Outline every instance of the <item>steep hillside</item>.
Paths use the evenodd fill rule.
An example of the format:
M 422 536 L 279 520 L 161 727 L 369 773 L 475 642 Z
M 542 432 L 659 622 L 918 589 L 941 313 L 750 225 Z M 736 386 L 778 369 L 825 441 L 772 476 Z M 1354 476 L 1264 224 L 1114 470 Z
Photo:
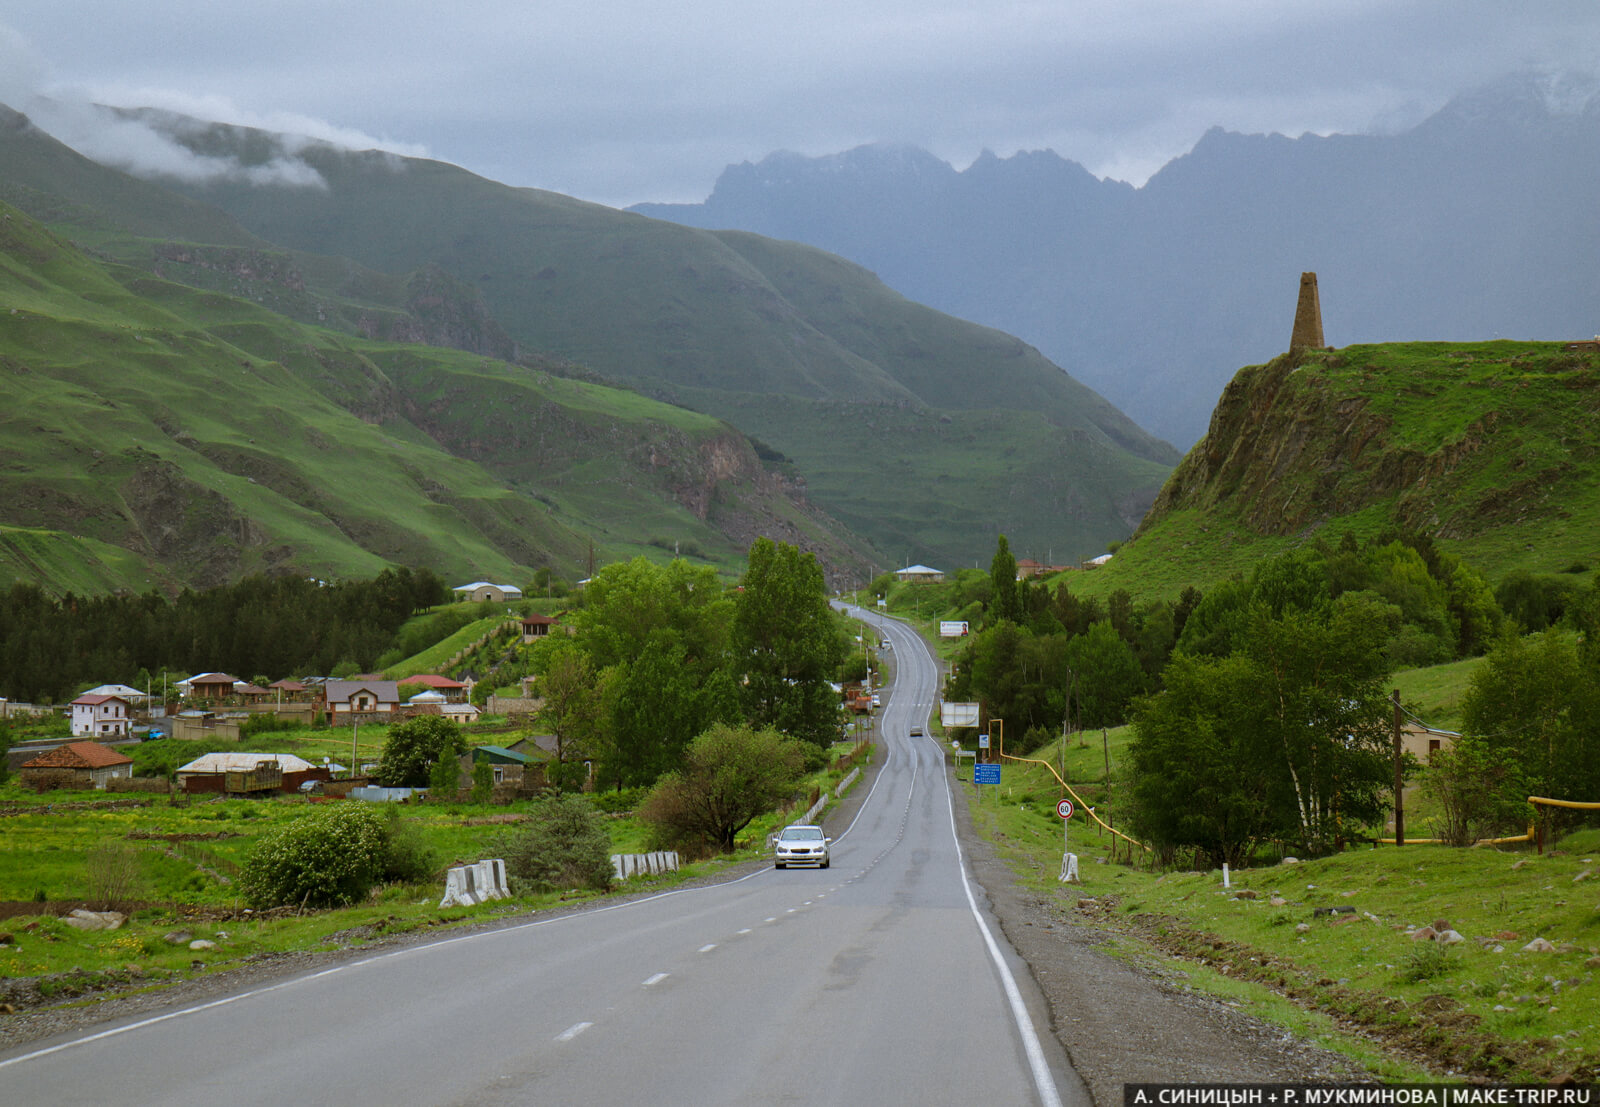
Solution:
M 0 418 L 0 581 L 35 580 L 64 591 L 216 584 L 254 570 L 332 576 L 369 575 L 388 564 L 426 565 L 448 576 L 521 579 L 545 565 L 572 579 L 586 572 L 591 542 L 603 558 L 684 546 L 719 564 L 735 565 L 757 530 L 802 541 L 845 577 L 863 573 L 866 561 L 840 529 L 762 465 L 750 443 L 723 422 L 612 389 L 458 351 L 369 341 L 298 325 L 257 305 L 90 258 L 14 209 L 0 205 L 0 370 L 8 400 Z
M 1545 573 L 1600 566 L 1600 344 L 1500 343 L 1426 343 L 1359 346 L 1282 358 L 1238 371 L 1214 412 L 1208 433 L 1179 464 L 1137 532 L 1093 583 L 1096 591 L 1137 582 L 1175 594 L 1184 584 L 1206 585 L 1272 552 L 1320 534 L 1335 542 L 1346 531 L 1359 538 L 1395 528 L 1430 536 L 1496 580 L 1515 568 Z
M 1006 335 L 935 313 L 894 293 L 866 271 L 810 248 L 693 230 L 534 190 L 507 188 L 442 163 L 295 143 L 295 156 L 318 174 L 322 187 L 261 186 L 226 180 L 180 186 L 194 199 L 221 209 L 290 260 L 297 282 L 264 283 L 255 257 L 233 247 L 206 266 L 160 256 L 148 262 L 173 278 L 238 292 L 254 287 L 265 305 L 348 330 L 362 302 L 421 317 L 412 301 L 378 287 L 424 270 L 447 274 L 463 311 L 480 301 L 486 314 L 474 342 L 500 327 L 522 357 L 539 354 L 736 423 L 792 462 L 819 503 L 896 557 L 960 564 L 989 555 L 995 527 L 1007 531 L 1017 548 L 1068 557 L 1091 555 L 1131 529 L 1178 455 L 1026 345 Z M 863 420 L 886 410 L 966 431 L 941 437 L 935 469 L 917 468 L 892 485 L 883 478 L 910 457 L 868 434 L 850 451 L 829 448 L 829 413 L 842 407 Z M 209 156 L 264 162 L 284 149 L 280 137 L 142 112 L 141 117 Z M 1069 511 L 1032 498 L 1039 472 L 1072 488 Z M 892 518 L 904 498 L 919 498 L 934 515 L 918 520 Z M 109 242 L 100 248 L 136 264 L 138 247 Z M 361 277 L 342 284 L 335 257 Z
M 638 205 L 632 210 L 698 227 L 744 229 L 833 251 L 869 267 L 895 289 L 936 308 L 1017 334 L 1151 431 L 1186 448 L 1205 432 L 1207 417 L 1233 369 L 1287 348 L 1300 272 L 1318 271 L 1329 340 L 1339 343 L 1440 339 L 1579 338 L 1600 331 L 1600 212 L 1592 187 L 1600 172 L 1600 86 L 1527 74 L 1462 97 L 1410 131 L 1388 135 L 1245 135 L 1214 128 L 1140 188 L 1100 179 L 1050 151 L 982 156 L 962 172 L 918 149 L 875 146 L 818 158 L 781 154 L 726 169 L 703 205 Z

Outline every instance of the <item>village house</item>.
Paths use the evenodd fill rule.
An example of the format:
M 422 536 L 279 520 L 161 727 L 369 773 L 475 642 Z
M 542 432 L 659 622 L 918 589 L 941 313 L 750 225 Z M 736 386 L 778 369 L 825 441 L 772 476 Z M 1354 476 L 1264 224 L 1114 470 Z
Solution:
M 220 702 L 229 698 L 234 694 L 235 687 L 244 683 L 238 678 L 226 673 L 208 672 L 195 675 L 176 683 L 185 698 Z
M 492 602 L 499 603 L 519 601 L 524 597 L 521 588 L 507 584 L 498 584 L 486 581 L 478 581 L 468 584 L 454 587 L 452 591 L 458 601 L 475 602 Z
M 409 685 L 423 685 L 427 690 L 439 693 L 445 702 L 456 703 L 466 702 L 470 691 L 470 684 L 434 674 L 417 674 L 405 678 L 397 683 Z
M 71 734 L 76 737 L 126 737 L 130 735 L 131 717 L 131 705 L 123 696 L 109 694 L 84 694 L 71 702 Z
M 80 740 L 59 746 L 24 763 L 18 773 L 24 785 L 70 777 L 75 786 L 105 789 L 109 780 L 119 778 L 131 778 L 133 766 L 132 758 L 97 742 Z
M 372 716 L 386 716 L 397 712 L 401 706 L 397 682 L 386 680 L 330 680 L 323 685 L 325 708 L 329 725 L 339 725 Z
M 481 713 L 477 706 L 469 702 L 450 702 L 442 692 L 429 690 L 416 694 L 406 701 L 407 712 L 414 715 L 429 714 L 438 714 L 464 724 L 475 721 Z
M 300 703 L 311 701 L 314 697 L 308 685 L 301 681 L 290 679 L 281 679 L 268 685 L 269 690 L 277 694 L 281 702 Z
M 496 746 L 478 746 L 461 756 L 461 775 L 463 783 L 470 785 L 476 763 L 487 762 L 491 767 L 493 784 L 532 785 L 542 782 L 542 759 L 526 753 Z
M 895 575 L 899 580 L 907 582 L 942 582 L 945 578 L 944 572 L 924 565 L 918 564 L 900 569 L 895 571 Z

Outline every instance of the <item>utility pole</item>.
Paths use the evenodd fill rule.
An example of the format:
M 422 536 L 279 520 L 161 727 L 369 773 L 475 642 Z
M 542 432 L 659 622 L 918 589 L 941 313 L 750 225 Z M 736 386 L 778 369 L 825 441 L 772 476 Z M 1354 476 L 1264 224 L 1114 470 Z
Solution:
M 1393 748 L 1395 843 L 1397 847 L 1405 845 L 1403 793 L 1403 763 L 1401 694 L 1399 688 L 1392 691 L 1393 717 Z

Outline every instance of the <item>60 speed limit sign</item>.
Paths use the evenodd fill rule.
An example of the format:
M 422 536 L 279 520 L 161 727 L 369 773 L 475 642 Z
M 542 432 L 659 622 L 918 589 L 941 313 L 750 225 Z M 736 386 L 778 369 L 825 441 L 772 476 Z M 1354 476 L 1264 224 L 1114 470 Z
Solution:
M 1074 805 L 1070 799 L 1063 799 L 1058 802 L 1056 810 L 1059 817 L 1063 819 L 1070 819 L 1074 811 Z

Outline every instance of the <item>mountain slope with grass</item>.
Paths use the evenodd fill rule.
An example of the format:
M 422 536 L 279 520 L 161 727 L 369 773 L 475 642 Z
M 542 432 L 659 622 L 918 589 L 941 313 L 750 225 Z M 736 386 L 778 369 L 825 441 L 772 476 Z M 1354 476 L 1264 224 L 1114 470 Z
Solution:
M 731 569 L 758 532 L 812 547 L 836 572 L 859 574 L 866 555 L 780 475 L 766 471 L 749 441 L 723 422 L 604 386 L 455 350 L 371 341 L 299 324 L 245 300 L 163 280 L 138 269 L 94 259 L 10 207 L 0 207 L 0 372 L 9 401 L 0 417 L 0 582 L 28 580 L 61 592 L 208 586 L 252 572 L 295 572 L 324 578 L 372 575 L 387 565 L 428 566 L 449 577 L 524 580 L 542 566 L 572 580 L 586 574 L 592 549 L 605 559 L 680 547 Z
M 1020 549 L 1061 559 L 1091 556 L 1132 530 L 1178 455 L 1025 344 L 1008 335 L 942 315 L 895 294 L 864 269 L 808 247 L 686 228 L 541 191 L 509 188 L 440 162 L 344 149 L 142 111 L 127 115 L 199 154 L 250 168 L 291 154 L 320 185 L 265 185 L 236 178 L 162 183 L 231 220 L 271 249 L 194 242 L 190 220 L 179 248 L 141 231 L 119 241 L 89 226 L 100 251 L 175 279 L 247 295 L 303 321 L 389 338 L 410 327 L 409 338 L 589 370 L 609 381 L 728 420 L 765 443 L 771 459 L 805 480 L 810 494 L 892 558 L 958 564 L 985 556 L 994 530 L 1006 530 Z M 415 292 L 416 273 L 432 274 L 455 328 L 435 324 L 422 308 L 439 298 Z M 74 236 L 93 221 L 51 224 Z M 10 143 L 54 141 L 13 130 Z M 116 203 L 107 201 L 101 223 L 116 223 Z
M 1205 436 L 1177 467 L 1135 535 L 1104 570 L 1083 579 L 1097 591 L 1120 586 L 1175 595 L 1186 583 L 1203 587 L 1312 537 L 1374 536 L 1392 528 L 1425 535 L 1498 581 L 1511 572 L 1585 572 L 1600 564 L 1600 476 L 1600 345 L 1593 343 L 1413 343 L 1358 346 L 1290 355 L 1240 370 L 1224 392 Z

